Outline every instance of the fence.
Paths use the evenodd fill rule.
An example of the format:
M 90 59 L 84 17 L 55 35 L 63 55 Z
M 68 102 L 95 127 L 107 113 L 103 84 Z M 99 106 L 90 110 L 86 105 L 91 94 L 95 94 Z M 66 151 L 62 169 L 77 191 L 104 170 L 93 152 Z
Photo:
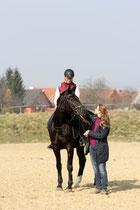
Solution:
M 50 106 L 47 106 L 46 104 L 44 105 L 36 105 L 30 106 L 32 108 L 33 112 L 43 112 L 50 111 L 54 111 L 54 108 L 50 108 Z M 29 107 L 29 106 L 11 106 L 13 107 L 9 107 L 9 112 L 15 113 L 13 112 L 20 113 L 24 113 L 24 110 Z
M 131 104 L 104 104 L 107 108 L 109 110 L 134 110 L 138 109 L 139 111 L 139 107 L 135 105 Z M 95 108 L 95 106 L 96 108 L 98 104 L 83 104 L 87 109 L 94 110 Z
M 104 104 L 107 108 L 109 110 L 140 110 L 140 104 L 139 106 L 130 104 Z M 45 106 L 47 105 L 34 105 L 36 106 L 32 106 L 32 107 L 34 111 L 32 112 L 39 112 L 54 111 L 55 109 L 56 108 L 52 108 Z M 24 113 L 24 109 L 28 107 L 26 106 L 12 106 L 14 107 L 10 107 L 9 110 L 10 113 Z M 83 103 L 83 104 L 87 109 L 94 110 L 95 108 L 95 106 L 96 108 L 98 104 L 87 104 Z

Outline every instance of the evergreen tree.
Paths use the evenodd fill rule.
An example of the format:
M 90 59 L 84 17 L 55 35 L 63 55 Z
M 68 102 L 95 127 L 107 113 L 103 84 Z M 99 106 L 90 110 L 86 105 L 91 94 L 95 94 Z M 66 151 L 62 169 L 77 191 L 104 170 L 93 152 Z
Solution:
M 6 104 L 6 96 L 5 98 L 6 94 L 7 86 L 6 85 L 5 78 L 3 77 L 1 78 L 0 79 L 0 112 L 3 112 L 3 110 Z
M 18 69 L 18 68 L 13 69 L 9 68 L 6 70 L 5 77 L 6 83 L 8 88 L 10 89 L 12 97 L 12 105 L 22 105 L 23 100 L 25 92 L 25 88 L 24 86 L 22 77 Z
M 25 87 L 24 87 L 22 78 L 20 73 L 17 68 L 16 68 L 14 72 L 13 77 L 12 87 L 14 95 L 15 95 L 21 99 L 23 100 L 25 93 Z
M 5 76 L 5 80 L 8 87 L 11 91 L 13 90 L 12 85 L 13 87 L 13 75 L 14 71 L 9 67 L 10 68 L 6 69 Z

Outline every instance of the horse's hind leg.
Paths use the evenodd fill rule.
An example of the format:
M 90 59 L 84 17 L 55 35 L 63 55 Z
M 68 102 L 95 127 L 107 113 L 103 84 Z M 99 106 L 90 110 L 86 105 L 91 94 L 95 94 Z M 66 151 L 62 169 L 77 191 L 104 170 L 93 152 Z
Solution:
M 67 189 L 70 190 L 71 190 L 71 189 L 73 182 L 72 172 L 73 170 L 73 155 L 74 151 L 72 147 L 68 148 L 67 149 L 68 159 L 67 163 L 68 177 L 69 175 L 68 180 L 68 185 Z
M 74 187 L 78 187 L 80 182 L 81 182 L 84 169 L 86 161 L 86 159 L 84 153 L 84 147 L 78 147 L 77 149 L 76 147 L 78 157 L 79 159 L 79 169 L 77 178 L 74 184 Z
M 62 178 L 62 174 L 61 170 L 62 170 L 61 158 L 60 154 L 60 150 L 56 148 L 53 148 L 54 153 L 56 158 L 56 166 L 58 174 L 58 183 L 57 187 L 58 189 L 62 189 L 62 185 L 63 179 Z

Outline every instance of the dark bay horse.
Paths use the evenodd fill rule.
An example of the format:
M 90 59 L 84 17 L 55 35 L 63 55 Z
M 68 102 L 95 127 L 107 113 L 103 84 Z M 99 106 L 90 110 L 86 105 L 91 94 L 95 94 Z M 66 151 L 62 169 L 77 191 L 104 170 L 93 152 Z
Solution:
M 58 101 L 56 111 L 55 109 L 54 115 L 50 124 L 50 126 L 48 129 L 53 149 L 56 159 L 56 166 L 58 173 L 58 183 L 57 187 L 58 189 L 62 189 L 62 183 L 63 181 L 61 172 L 62 168 L 60 150 L 65 149 L 67 150 L 67 154 L 68 160 L 67 158 L 68 181 L 68 185 L 67 190 L 71 192 L 73 182 L 73 178 L 72 174 L 73 168 L 73 160 L 74 148 L 76 148 L 78 157 L 79 159 L 79 169 L 77 179 L 75 184 L 75 188 L 80 183 L 85 165 L 86 159 L 84 153 L 84 147 L 80 145 L 80 141 L 81 137 L 85 130 L 89 129 L 89 121 L 87 120 L 90 120 L 89 115 L 86 109 L 81 103 L 79 99 L 71 89 L 69 89 L 63 93 L 60 97 Z

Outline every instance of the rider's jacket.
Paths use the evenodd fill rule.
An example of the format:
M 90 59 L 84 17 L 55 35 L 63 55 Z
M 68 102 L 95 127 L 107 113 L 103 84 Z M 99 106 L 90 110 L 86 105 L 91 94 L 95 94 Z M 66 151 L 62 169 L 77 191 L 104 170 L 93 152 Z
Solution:
M 70 88 L 71 89 L 76 88 L 76 84 L 72 82 L 73 83 L 68 84 L 64 82 L 62 83 L 61 84 L 59 88 L 60 96 L 64 91 L 68 90 L 69 86 Z
M 78 86 L 74 83 L 73 82 L 69 84 L 68 84 L 64 82 L 62 83 L 58 86 L 57 86 L 55 95 L 55 99 L 54 100 L 55 106 L 57 106 L 57 101 L 60 96 L 64 91 L 68 90 L 69 86 L 71 89 L 75 88 L 75 93 L 78 98 L 80 96 L 80 92 Z

